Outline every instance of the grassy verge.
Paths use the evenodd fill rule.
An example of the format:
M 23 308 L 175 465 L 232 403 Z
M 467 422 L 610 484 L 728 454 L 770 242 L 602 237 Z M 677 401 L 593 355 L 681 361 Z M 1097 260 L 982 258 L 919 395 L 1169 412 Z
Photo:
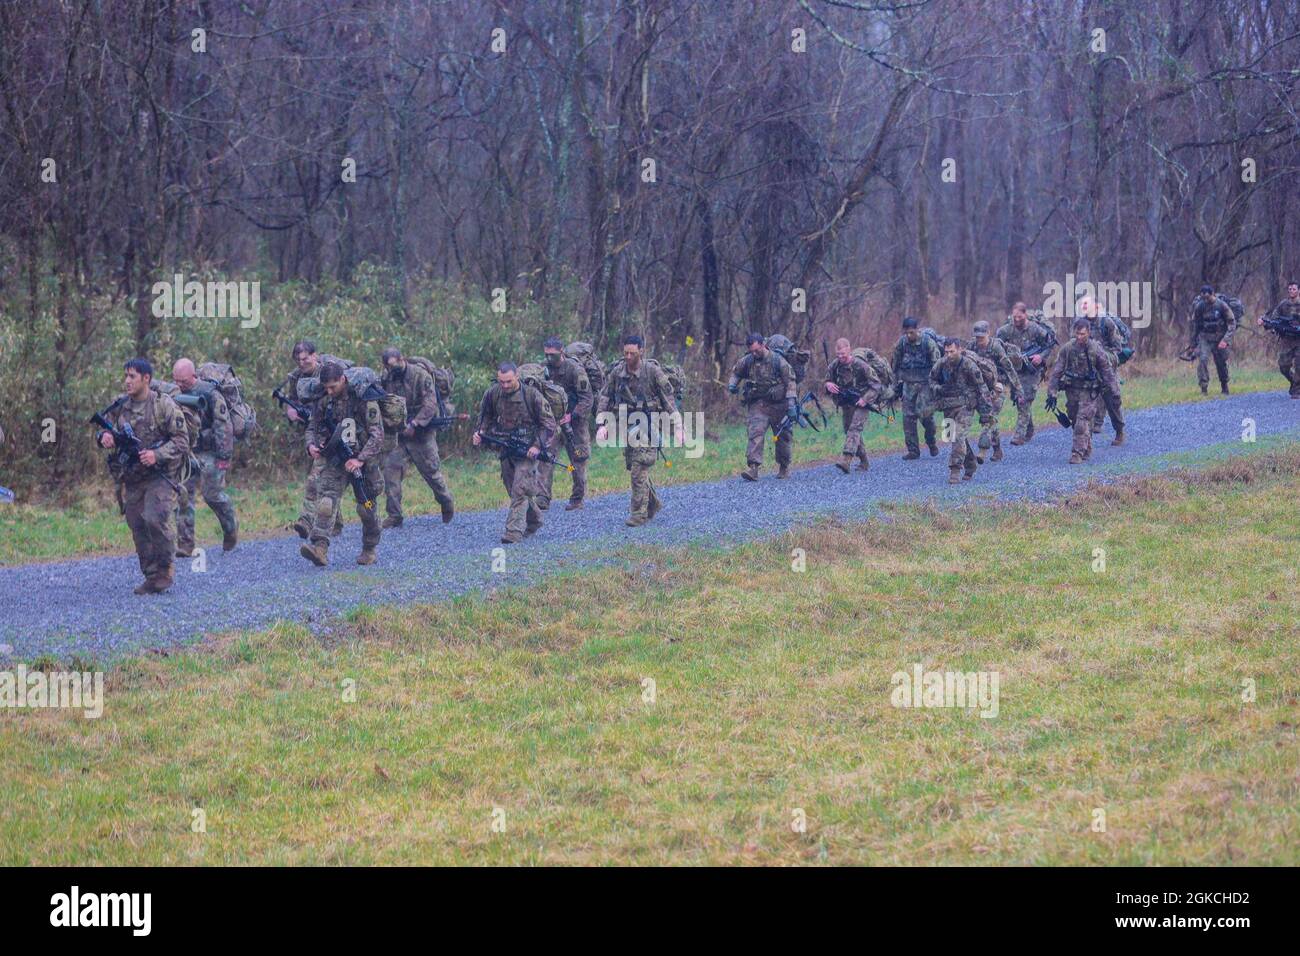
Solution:
M 0 712 L 6 773 L 0 780 L 0 864 L 137 863 L 794 863 L 1297 864 L 1300 817 L 1300 656 L 1293 503 L 1300 491 L 1300 451 L 1248 455 L 1204 470 L 1086 490 L 1060 507 L 992 506 L 949 511 L 899 509 L 870 524 L 824 524 L 733 551 L 638 552 L 625 567 L 430 607 L 360 611 L 326 641 L 291 627 L 217 641 L 193 653 L 131 661 L 109 675 L 106 714 L 97 721 L 59 712 Z M 995 719 L 966 710 L 891 707 L 892 676 L 917 664 L 929 671 L 997 672 L 1001 699 Z M 206 833 L 191 832 L 196 808 L 206 812 Z
M 107 493 L 100 491 L 71 507 L 58 509 L 31 505 L 0 507 L 0 565 L 87 555 L 128 552 L 131 536 Z M 732 475 L 744 464 L 746 439 L 742 425 L 725 424 L 707 429 L 702 457 L 691 459 L 677 452 L 671 468 L 658 467 L 655 481 L 665 484 L 712 480 Z M 245 537 L 284 532 L 297 515 L 301 499 L 301 484 L 282 484 L 249 488 L 240 487 L 238 471 L 233 474 L 231 491 Z M 1150 364 L 1134 371 L 1125 382 L 1125 404 L 1130 410 L 1200 399 L 1192 367 L 1176 361 Z M 505 503 L 495 459 L 477 453 L 447 461 L 446 471 L 460 511 L 498 508 Z M 589 468 L 589 487 L 592 494 L 627 491 L 627 475 L 618 449 L 595 449 Z M 830 427 L 821 434 L 801 429 L 796 438 L 796 462 L 818 462 L 839 453 L 843 435 L 837 420 Z M 414 469 L 409 469 L 404 486 L 404 508 L 409 515 L 438 513 L 437 503 Z M 1277 390 L 1280 380 L 1276 372 L 1259 366 L 1234 369 L 1234 386 L 1239 392 Z M 901 447 L 901 423 L 890 425 L 874 415 L 865 436 L 868 449 L 879 452 Z M 212 511 L 200 503 L 197 514 L 197 535 L 201 544 L 218 544 L 222 535 Z M 560 472 L 554 485 L 559 498 L 567 497 L 570 481 Z M 1014 409 L 1007 405 L 1000 418 L 1005 429 L 1014 426 Z M 258 453 L 277 454 L 282 450 L 266 447 Z M 1051 417 L 1040 409 L 1037 417 L 1046 423 Z M 345 508 L 345 518 L 356 519 L 350 508 Z

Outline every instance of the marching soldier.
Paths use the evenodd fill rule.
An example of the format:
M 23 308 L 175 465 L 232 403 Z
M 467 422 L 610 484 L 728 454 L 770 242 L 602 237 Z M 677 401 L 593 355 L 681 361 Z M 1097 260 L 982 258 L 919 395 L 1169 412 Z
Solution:
M 361 487 L 353 487 L 357 513 L 362 522 L 362 551 L 355 561 L 363 566 L 374 563 L 382 529 L 373 505 L 383 489 L 382 454 L 384 447 L 384 429 L 378 402 L 357 398 L 349 388 L 343 366 L 327 361 L 320 367 L 319 378 L 324 393 L 313 410 L 306 432 L 308 455 L 322 464 L 316 483 L 316 510 L 308 542 L 300 547 L 301 555 L 320 567 L 327 564 L 331 530 L 339 513 L 343 495 L 357 477 Z
M 766 347 L 764 336 L 751 332 L 746 341 L 748 352 L 734 366 L 726 388 L 732 395 L 741 390 L 741 382 L 745 383 L 742 398 L 747 408 L 748 443 L 747 448 L 747 468 L 739 474 L 744 480 L 757 481 L 764 457 L 764 448 L 768 428 L 776 429 L 787 414 L 793 411 L 797 399 L 794 371 L 788 362 L 780 355 Z M 793 429 L 787 429 L 777 438 L 775 455 L 778 466 L 778 479 L 787 479 L 792 457 Z
M 1209 373 L 1208 362 L 1213 359 L 1222 394 L 1229 394 L 1228 354 L 1238 323 L 1235 315 L 1230 307 L 1214 293 L 1213 285 L 1207 283 L 1201 286 L 1200 293 L 1192 304 L 1191 311 L 1189 351 L 1195 349 L 1198 359 L 1197 372 L 1198 382 L 1202 394 L 1208 394 Z
M 991 395 L 992 417 L 990 422 L 983 424 L 977 444 L 979 451 L 992 449 L 991 462 L 1004 459 L 997 420 L 1008 392 L 1018 409 L 1023 400 L 1019 376 L 1001 340 L 991 336 L 989 322 L 980 320 L 973 325 L 973 340 L 967 347 L 976 354 L 991 361 L 996 369 L 999 388 Z M 978 453 L 977 459 L 982 465 L 984 456 Z
M 572 487 L 570 500 L 565 507 L 566 511 L 578 510 L 583 506 L 587 486 L 586 471 L 591 451 L 590 436 L 590 424 L 595 398 L 587 373 L 582 364 L 564 354 L 561 339 L 551 337 L 542 344 L 547 378 L 564 389 L 568 400 L 568 410 L 557 424 L 562 428 L 566 452 L 572 467 Z
M 612 410 L 621 409 L 620 430 L 626 425 L 626 433 L 620 436 L 631 485 L 630 516 L 625 523 L 632 527 L 644 525 L 663 507 L 650 479 L 650 473 L 656 461 L 662 436 L 653 419 L 663 420 L 665 416 L 673 416 L 679 441 L 682 428 L 671 383 L 659 365 L 644 359 L 642 337 L 628 334 L 623 343 L 623 358 L 610 369 L 598 400 L 598 418 L 601 422 L 596 437 L 599 444 L 608 438 L 608 420 Z
M 408 460 L 413 463 L 439 503 L 443 523 L 449 523 L 454 515 L 454 501 L 441 467 L 436 432 L 430 424 L 439 414 L 437 389 L 431 374 L 417 364 L 407 361 L 399 348 L 391 347 L 381 352 L 384 371 L 382 386 L 387 393 L 401 396 L 406 402 L 407 424 L 398 436 L 396 445 L 385 453 L 382 465 L 387 515 L 382 524 L 384 529 L 400 527 L 403 521 L 402 504 L 402 485 Z
M 1030 320 L 1025 302 L 1018 302 L 1013 306 L 1010 321 L 998 329 L 997 336 L 1004 344 L 1016 346 L 1021 399 L 1017 404 L 1017 416 L 1015 432 L 1010 444 L 1020 446 L 1031 440 L 1035 430 L 1032 414 L 1032 407 L 1036 397 L 1037 388 L 1043 376 L 1052 366 L 1056 353 L 1056 338 L 1044 325 Z
M 964 344 L 960 339 L 953 337 L 945 340 L 942 359 L 930 370 L 928 386 L 933 398 L 933 406 L 944 413 L 944 418 L 953 422 L 952 447 L 949 464 L 949 483 L 954 484 L 974 478 L 978 465 L 977 458 L 968 438 L 972 413 L 979 412 L 981 424 L 987 424 L 992 415 L 991 399 L 982 374 L 974 359 L 964 354 Z
M 515 363 L 506 362 L 499 364 L 496 384 L 488 388 L 483 397 L 476 429 L 472 437 L 473 445 L 480 446 L 485 437 L 497 436 L 511 440 L 525 453 L 501 447 L 499 456 L 502 482 L 511 499 L 502 543 L 513 544 L 535 533 L 544 523 L 536 498 L 540 489 L 537 471 L 537 459 L 543 448 L 550 445 L 557 428 L 553 413 L 543 395 L 537 389 L 521 383 Z
M 1278 361 L 1279 369 L 1289 383 L 1289 396 L 1293 399 L 1300 399 L 1300 283 L 1290 282 L 1287 287 L 1288 297 L 1273 308 L 1269 314 L 1273 319 L 1294 319 L 1294 325 L 1298 331 L 1294 333 L 1284 331 L 1278 332 L 1281 345 Z M 1263 317 L 1257 319 L 1257 324 L 1263 327 Z
M 1119 366 L 1119 353 L 1124 345 L 1123 338 L 1113 318 L 1103 313 L 1095 299 L 1086 296 L 1077 303 L 1076 315 L 1088 319 L 1090 339 L 1104 351 L 1114 372 Z M 1115 432 L 1111 445 L 1118 446 L 1125 444 L 1125 422 L 1122 410 L 1122 397 L 1117 370 L 1103 387 L 1101 398 Z M 1100 433 L 1105 415 L 1095 415 L 1092 424 L 1092 434 Z
M 327 354 L 318 353 L 315 344 L 309 340 L 302 340 L 293 345 L 292 354 L 296 367 L 287 377 L 281 387 L 281 392 L 292 400 L 301 400 L 298 394 L 298 383 L 302 378 L 316 378 L 325 362 L 331 362 L 346 366 L 350 364 Z M 310 460 L 299 517 L 293 524 L 293 530 L 304 540 L 308 539 L 315 521 L 319 476 L 325 464 L 318 458 Z M 307 424 L 292 407 L 285 405 L 284 409 L 286 417 L 306 429 Z M 341 534 L 343 527 L 341 513 L 336 516 L 332 532 L 333 537 Z
M 194 395 L 200 399 L 198 414 L 198 439 L 191 451 L 199 466 L 184 483 L 184 494 L 181 500 L 177 555 L 184 556 L 192 555 L 195 543 L 195 497 L 198 492 L 216 516 L 223 532 L 223 551 L 230 551 L 236 547 L 238 523 L 234 506 L 226 490 L 226 479 L 234 448 L 234 434 L 227 405 L 219 389 L 212 384 L 198 380 L 194 363 L 189 358 L 182 358 L 173 364 L 173 381 L 183 395 Z
M 835 465 L 847 475 L 855 456 L 859 462 L 858 469 L 865 472 L 869 467 L 869 459 L 860 436 L 871 412 L 868 406 L 875 404 L 882 388 L 879 376 L 865 359 L 854 356 L 849 339 L 841 338 L 835 342 L 835 358 L 831 361 L 826 374 L 825 388 L 841 408 L 845 435 L 840 461 Z M 858 398 L 851 400 L 845 394 L 846 390 L 860 393 Z
M 110 470 L 122 486 L 123 512 L 131 531 L 144 582 L 134 589 L 135 594 L 161 593 L 173 585 L 176 538 L 177 475 L 189 454 L 189 439 L 184 414 L 172 399 L 152 389 L 153 368 L 147 360 L 137 357 L 124 364 L 124 393 L 106 410 L 105 417 L 118 431 L 128 424 L 139 442 L 138 460 L 126 461 L 121 457 L 129 450 L 124 447 L 110 460 Z M 105 449 L 119 448 L 113 432 L 102 428 L 96 440 Z
M 905 460 L 919 459 L 920 455 L 917 428 L 918 422 L 922 425 L 926 444 L 932 457 L 939 454 L 935 433 L 935 421 L 930 388 L 930 377 L 933 369 L 942 359 L 941 350 L 934 340 L 920 332 L 918 319 L 908 316 L 902 322 L 903 333 L 894 348 L 892 363 L 895 382 L 894 394 L 902 398 L 903 427 L 907 453 L 903 456 Z
M 1073 324 L 1074 338 L 1060 350 L 1047 385 L 1048 406 L 1054 405 L 1057 391 L 1064 386 L 1067 396 L 1067 414 L 1073 423 L 1073 438 L 1070 464 L 1078 464 L 1088 459 L 1092 449 L 1093 420 L 1100 415 L 1099 400 L 1108 388 L 1117 390 L 1116 373 L 1106 350 L 1091 339 L 1089 320 L 1080 316 Z

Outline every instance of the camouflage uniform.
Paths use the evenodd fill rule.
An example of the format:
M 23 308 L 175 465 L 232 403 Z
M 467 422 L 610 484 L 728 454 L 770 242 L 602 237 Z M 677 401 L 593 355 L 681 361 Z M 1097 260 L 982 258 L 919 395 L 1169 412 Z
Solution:
M 175 516 L 178 486 L 176 479 L 189 455 L 189 437 L 185 418 L 179 406 L 170 398 L 151 389 L 144 400 L 136 402 L 123 395 L 105 416 L 119 428 L 128 422 L 144 448 L 156 447 L 157 464 L 151 468 L 138 464 L 123 471 L 113 466 L 113 477 L 122 483 L 123 510 L 132 535 L 142 573 L 154 590 L 164 589 L 173 583 L 176 542 Z
M 742 395 L 747 408 L 748 443 L 746 457 L 751 474 L 763 464 L 765 444 L 769 427 L 775 431 L 796 398 L 795 374 L 789 363 L 775 351 L 768 350 L 765 355 L 757 357 L 752 353 L 747 353 L 734 365 L 728 384 L 729 390 L 746 381 Z M 793 429 L 788 429 L 777 439 L 775 457 L 782 474 L 787 471 L 792 461 L 792 443 Z
M 1099 398 L 1107 389 L 1118 390 L 1117 376 L 1107 351 L 1091 339 L 1082 347 L 1073 339 L 1060 349 L 1047 386 L 1048 397 L 1054 396 L 1061 387 L 1065 388 L 1067 396 L 1067 413 L 1073 422 L 1072 462 L 1085 460 L 1090 456 L 1093 419 L 1100 417 Z
M 1119 368 L 1119 352 L 1123 345 L 1122 337 L 1114 320 L 1109 315 L 1087 316 L 1090 326 L 1090 341 L 1096 342 L 1104 351 L 1113 371 Z M 1122 409 L 1122 399 L 1118 374 L 1110 375 L 1108 383 L 1103 386 L 1101 398 L 1116 434 L 1115 443 L 1122 443 L 1125 424 Z M 1104 416 L 1098 415 L 1093 419 L 1092 430 L 1093 434 L 1101 432 Z
M 643 357 L 635 373 L 628 368 L 625 360 L 618 361 L 610 369 L 598 400 L 598 414 L 611 412 L 617 415 L 620 405 L 625 409 L 625 414 L 630 420 L 634 412 L 659 413 L 673 413 L 677 411 L 672 385 L 661 368 Z M 631 489 L 629 525 L 637 526 L 649 520 L 663 507 L 650 479 L 650 473 L 657 459 L 660 437 L 652 432 L 647 435 L 629 436 L 624 452 L 625 464 L 630 473 Z
M 1198 382 L 1203 392 L 1207 390 L 1209 381 L 1208 365 L 1212 358 L 1222 390 L 1226 391 L 1229 383 L 1228 349 L 1218 349 L 1218 343 L 1223 340 L 1230 348 L 1238 323 L 1235 315 L 1230 307 L 1216 296 L 1198 295 L 1193 303 L 1190 327 L 1191 337 L 1188 348 L 1195 348 L 1198 356 L 1197 374 Z
M 998 418 L 1008 393 L 1017 407 L 1021 406 L 1023 398 L 1019 375 L 1000 339 L 990 335 L 987 345 L 980 347 L 974 338 L 966 347 L 976 354 L 991 361 L 996 369 L 998 382 L 1003 385 L 1002 391 L 994 390 L 990 395 L 992 421 L 982 425 L 977 445 L 980 450 L 993 448 L 993 460 L 1000 460 L 1002 456 Z
M 446 479 L 441 470 L 439 451 L 435 430 L 427 425 L 439 415 L 438 396 L 432 375 L 422 367 L 407 361 L 401 370 L 385 369 L 381 386 L 390 394 L 402 396 L 406 404 L 408 425 L 414 428 L 414 436 L 399 435 L 385 452 L 382 468 L 386 502 L 386 513 L 392 524 L 400 524 L 403 518 L 402 505 L 402 485 L 408 460 L 413 463 L 439 503 L 445 521 L 454 509 L 454 502 Z
M 572 487 L 570 499 L 571 504 L 581 504 L 585 497 L 587 486 L 586 470 L 591 451 L 591 439 L 590 426 L 595 397 L 587 373 L 581 363 L 561 354 L 556 364 L 546 363 L 546 373 L 549 380 L 564 388 L 568 401 L 570 419 L 568 431 L 561 431 L 567 455 L 572 466 Z
M 1017 405 L 1017 418 L 1013 443 L 1021 444 L 1033 438 L 1035 428 L 1032 415 L 1032 407 L 1035 400 L 1037 387 L 1043 376 L 1051 368 L 1058 348 L 1053 345 L 1040 355 L 1040 364 L 1034 365 L 1031 361 L 1016 359 L 1021 364 L 1017 370 L 1020 386 L 1021 398 Z M 1021 354 L 1036 348 L 1046 347 L 1051 340 L 1046 330 L 1031 319 L 1023 330 L 1016 327 L 1014 321 L 1009 321 L 997 330 L 996 336 L 1006 345 L 1014 345 Z
M 933 397 L 933 406 L 944 413 L 944 418 L 952 421 L 954 425 L 949 465 L 951 482 L 957 480 L 957 475 L 964 467 L 967 480 L 974 475 L 977 465 L 975 452 L 967 438 L 973 410 L 978 412 L 983 420 L 989 418 L 992 409 L 990 395 L 979 367 L 973 359 L 962 353 L 955 361 L 950 362 L 945 356 L 931 368 L 928 381 L 929 389 Z
M 544 449 L 551 445 L 557 428 L 554 416 L 544 396 L 535 388 L 521 382 L 514 391 L 508 392 L 498 383 L 486 390 L 482 401 L 476 431 L 483 433 L 505 433 L 521 438 L 529 445 Z M 511 498 L 503 540 L 518 541 L 542 527 L 543 517 L 536 500 L 541 485 L 535 460 L 511 457 L 503 450 L 499 454 L 502 483 Z
M 315 522 L 319 477 L 324 468 L 323 459 L 312 459 L 308 457 L 303 499 L 300 508 L 300 514 L 296 524 L 309 530 Z M 281 387 L 281 393 L 299 402 L 303 401 L 298 392 L 298 382 L 308 376 L 295 367 L 288 375 Z M 318 354 L 317 376 L 321 367 L 328 362 L 347 365 L 351 364 L 327 354 Z M 343 524 L 340 511 L 336 516 L 332 534 L 337 535 L 341 533 Z M 315 413 L 312 402 L 307 402 L 309 408 Z M 299 426 L 306 430 L 306 423 L 298 422 Z
M 192 451 L 199 464 L 183 483 L 180 498 L 177 551 L 190 554 L 195 546 L 195 501 L 197 492 L 216 515 L 227 542 L 235 537 L 238 525 L 234 506 L 226 491 L 227 469 L 218 465 L 228 465 L 233 454 L 234 440 L 228 407 L 219 390 L 210 384 L 200 381 L 182 394 L 206 396 L 207 414 L 200 417 L 198 439 Z
M 1280 349 L 1278 361 L 1279 369 L 1289 383 L 1289 394 L 1293 397 L 1300 397 L 1300 336 L 1279 335 Z M 1274 318 L 1300 318 L 1300 301 L 1287 298 L 1274 307 L 1270 314 Z
M 321 453 L 318 461 L 323 462 L 316 484 L 317 497 L 310 535 L 311 544 L 321 553 L 327 553 L 330 534 L 340 510 L 344 494 L 355 496 L 341 455 L 331 457 L 325 450 L 338 426 L 350 420 L 354 434 L 353 443 L 358 449 L 353 456 L 363 463 L 361 477 L 373 507 L 368 508 L 356 501 L 356 511 L 361 520 L 363 553 L 373 552 L 380 540 L 381 525 L 373 503 L 384 490 L 382 467 L 385 439 L 379 403 L 356 398 L 350 387 L 345 387 L 343 394 L 335 399 L 323 394 L 313 409 L 306 433 L 306 444 L 317 447 Z
M 931 371 L 942 359 L 942 352 L 937 343 L 925 335 L 919 335 L 915 344 L 902 335 L 894 348 L 892 366 L 897 387 L 901 391 L 904 436 L 909 458 L 919 457 L 918 422 L 922 425 L 926 444 L 933 455 L 937 453 L 933 399 L 930 388 Z
M 839 389 L 851 389 L 862 392 L 867 404 L 875 404 L 883 386 L 876 372 L 865 359 L 852 355 L 848 363 L 842 363 L 836 358 L 830 362 L 824 381 L 835 384 Z M 860 470 L 866 470 L 869 465 L 869 459 L 862 442 L 861 435 L 871 413 L 870 409 L 851 403 L 841 407 L 845 438 L 841 453 L 845 458 L 844 469 L 853 457 L 858 458 Z M 839 396 L 832 396 L 839 404 Z

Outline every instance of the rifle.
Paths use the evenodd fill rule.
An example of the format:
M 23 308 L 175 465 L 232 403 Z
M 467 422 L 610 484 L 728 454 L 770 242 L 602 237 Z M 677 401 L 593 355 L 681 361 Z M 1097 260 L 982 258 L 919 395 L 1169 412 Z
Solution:
M 346 462 L 356 457 L 357 451 L 353 444 L 346 441 L 343 435 L 344 429 L 343 422 L 333 427 L 330 439 L 322 450 L 322 454 L 326 456 L 327 461 L 342 469 L 347 476 L 357 503 L 367 510 L 373 510 L 375 502 L 367 493 L 361 472 L 354 474 L 346 469 Z M 326 425 L 330 425 L 330 420 L 326 419 Z
M 1053 413 L 1060 425 L 1064 428 L 1073 428 L 1073 422 L 1069 417 L 1067 413 L 1059 409 L 1057 400 L 1055 394 L 1047 398 L 1045 402 L 1045 408 Z
M 507 457 L 523 460 L 531 460 L 528 454 L 529 449 L 533 447 L 525 436 L 519 432 L 506 433 L 485 431 L 480 433 L 480 441 L 505 452 Z M 550 464 L 558 464 L 570 471 L 574 471 L 572 466 L 562 464 L 557 457 L 549 452 L 544 448 L 539 448 L 539 454 L 535 460 Z
M 412 427 L 419 431 L 423 431 L 429 429 L 439 431 L 449 427 L 457 421 L 468 420 L 470 416 L 466 413 L 460 413 L 456 414 L 437 416 L 431 419 L 424 425 L 416 426 L 410 418 L 407 422 L 407 427 Z
M 810 427 L 815 431 L 820 431 L 821 427 L 816 424 L 812 418 L 805 410 L 805 405 L 810 401 L 814 404 L 821 415 L 823 426 L 827 425 L 829 420 L 823 407 L 814 392 L 810 390 L 803 397 L 796 402 L 793 411 L 788 412 L 774 430 L 773 441 L 778 441 L 784 433 L 792 428 L 797 424 L 801 427 Z
M 271 394 L 282 406 L 286 406 L 293 409 L 298 416 L 301 423 L 305 424 L 309 421 L 311 413 L 308 407 L 284 395 L 278 387 L 273 390 Z
M 108 450 L 108 461 L 111 467 L 115 463 L 122 472 L 140 464 L 140 452 L 146 449 L 142 441 L 136 436 L 130 423 L 124 421 L 119 429 L 106 416 L 122 404 L 124 400 L 120 399 L 102 411 L 94 413 L 89 421 L 112 435 L 114 440 L 114 447 Z M 162 445 L 160 441 L 148 446 L 148 450 L 154 450 Z M 151 467 L 156 469 L 157 465 Z
M 1263 316 L 1260 321 L 1265 329 L 1276 334 L 1300 337 L 1300 317 L 1273 317 Z

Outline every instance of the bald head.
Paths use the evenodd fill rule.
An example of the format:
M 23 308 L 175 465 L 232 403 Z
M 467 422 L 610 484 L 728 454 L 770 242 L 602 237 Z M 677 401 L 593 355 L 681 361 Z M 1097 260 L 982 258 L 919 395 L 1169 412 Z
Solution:
M 173 365 L 173 382 L 182 389 L 188 389 L 196 383 L 197 379 L 195 365 L 189 358 L 180 358 Z

